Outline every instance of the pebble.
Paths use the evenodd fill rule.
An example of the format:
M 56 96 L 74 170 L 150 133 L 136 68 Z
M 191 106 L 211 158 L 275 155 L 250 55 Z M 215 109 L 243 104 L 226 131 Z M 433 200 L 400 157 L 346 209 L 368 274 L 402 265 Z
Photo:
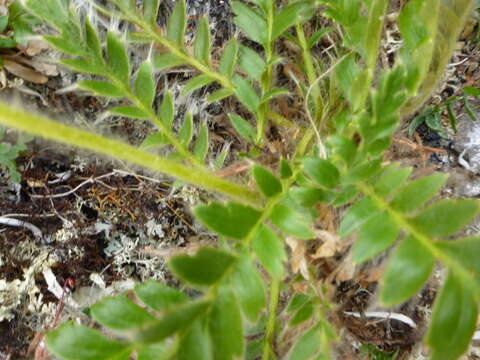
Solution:
M 458 163 L 467 170 L 476 174 L 480 174 L 480 113 L 477 113 L 477 121 L 473 121 L 469 116 L 465 114 L 459 117 L 457 127 L 458 131 L 454 138 L 453 147 L 459 154 L 458 159 Z

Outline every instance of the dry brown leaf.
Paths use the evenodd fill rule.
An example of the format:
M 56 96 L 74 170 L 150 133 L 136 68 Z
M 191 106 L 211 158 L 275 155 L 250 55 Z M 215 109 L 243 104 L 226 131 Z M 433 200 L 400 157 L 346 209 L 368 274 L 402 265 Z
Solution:
M 357 281 L 372 282 L 378 282 L 381 278 L 384 272 L 384 266 L 377 266 L 377 267 L 366 269 L 360 272 L 356 277 Z
M 25 54 L 29 56 L 34 56 L 38 54 L 44 50 L 48 49 L 49 47 L 47 43 L 39 39 L 35 39 L 28 42 L 26 47 L 24 50 Z
M 297 239 L 291 237 L 287 237 L 286 242 L 291 249 L 292 254 L 291 255 L 291 269 L 294 274 L 300 272 L 303 277 L 308 280 L 309 278 L 308 267 L 306 259 L 306 249 L 305 240 Z
M 28 81 L 38 84 L 44 84 L 48 81 L 48 77 L 45 76 L 32 69 L 12 61 L 8 60 L 4 60 L 4 68 L 11 73 L 16 76 Z
M 57 66 L 54 64 L 46 63 L 33 60 L 27 60 L 26 64 L 30 66 L 41 73 L 48 76 L 57 76 L 58 74 Z
M 334 278 L 338 281 L 345 281 L 350 280 L 354 277 L 355 273 L 355 266 L 351 257 L 351 254 L 348 254 L 343 260 L 341 264 L 333 274 L 332 274 Z
M 57 66 L 54 64 L 32 60 L 22 56 L 5 56 L 4 59 L 17 63 L 21 65 L 26 65 L 36 70 L 45 75 L 50 76 L 57 76 L 58 74 Z
M 315 259 L 334 256 L 337 251 L 339 247 L 339 239 L 332 233 L 328 231 L 322 230 L 316 230 L 315 233 L 317 237 L 323 241 L 322 245 L 320 245 L 316 251 L 311 257 Z
M 336 217 L 334 211 L 332 207 L 325 204 L 319 203 L 317 206 L 317 211 L 319 215 L 319 220 L 322 225 L 322 228 L 326 229 L 326 230 L 331 232 L 335 232 L 336 226 L 335 221 Z

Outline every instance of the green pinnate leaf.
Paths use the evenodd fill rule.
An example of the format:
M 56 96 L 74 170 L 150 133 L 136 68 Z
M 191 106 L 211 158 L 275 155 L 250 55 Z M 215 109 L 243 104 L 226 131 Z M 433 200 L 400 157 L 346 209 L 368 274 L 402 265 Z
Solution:
M 239 64 L 242 70 L 246 72 L 251 78 L 255 79 L 259 79 L 263 73 L 265 68 L 265 62 L 261 56 L 255 51 L 245 46 L 240 46 L 239 57 Z
M 311 2 L 307 1 L 298 1 L 290 4 L 281 9 L 274 17 L 273 27 L 272 32 L 272 40 L 276 39 L 283 34 L 283 32 L 292 26 L 304 20 L 313 15 L 314 8 L 311 6 Z
M 283 88 L 275 88 L 277 89 L 273 89 L 263 94 L 261 101 L 263 103 L 267 102 L 276 97 L 282 95 L 287 95 L 291 93 L 287 90 Z
M 300 337 L 292 348 L 287 358 L 289 360 L 305 360 L 316 359 L 315 355 L 318 355 L 321 349 L 322 344 L 321 337 L 322 336 L 321 331 L 320 325 L 315 325 L 304 332 Z
M 174 116 L 174 104 L 173 97 L 171 91 L 167 91 L 164 96 L 159 110 L 159 116 L 161 121 L 167 129 L 171 129 L 173 124 Z
M 78 83 L 77 82 L 77 86 L 82 89 L 89 91 L 93 93 L 97 96 L 116 98 L 120 98 L 125 97 L 126 94 L 124 89 L 120 89 L 115 85 L 109 82 L 90 80 L 85 80 Z
M 346 176 L 342 177 L 341 181 L 345 185 L 355 184 L 355 183 L 360 181 L 365 180 L 377 174 L 381 169 L 382 159 L 377 159 L 375 160 L 364 160 L 357 165 L 352 168 Z
M 365 34 L 365 49 L 367 64 L 371 65 L 373 63 L 374 65 L 378 56 L 377 52 L 379 45 L 381 35 L 384 22 L 384 16 L 387 9 L 388 1 L 386 0 L 374 0 L 368 5 L 369 9 L 368 19 Z
M 196 58 L 200 60 L 205 64 L 209 64 L 210 58 L 210 31 L 208 22 L 206 18 L 207 17 L 203 17 L 200 22 L 198 26 L 197 33 L 194 42 L 194 54 Z
M 208 130 L 208 125 L 206 124 L 202 124 L 200 128 L 199 133 L 196 140 L 194 148 L 194 153 L 196 158 L 201 161 L 204 161 L 208 152 L 209 143 Z
M 286 179 L 292 176 L 293 174 L 292 168 L 286 159 L 281 159 L 280 162 L 280 170 L 279 168 L 280 175 L 282 179 Z
M 156 311 L 163 311 L 175 306 L 185 303 L 188 299 L 187 296 L 178 290 L 165 285 L 153 280 L 148 280 L 135 286 L 135 295 L 146 305 L 150 308 Z
M 309 158 L 304 160 L 303 164 L 304 166 L 304 171 L 319 185 L 326 188 L 334 188 L 338 184 L 340 175 L 338 169 L 329 161 L 324 159 L 316 158 Z
M 394 243 L 400 233 L 400 229 L 387 212 L 383 212 L 374 216 L 373 216 L 362 225 L 360 232 L 352 250 L 353 260 L 358 263 L 368 260 L 386 249 Z
M 179 0 L 176 5 L 171 16 L 170 17 L 167 24 L 167 38 L 176 45 L 182 47 L 184 46 L 184 36 L 186 28 L 187 22 L 187 18 L 184 0 Z
M 338 64 L 335 70 L 335 75 L 340 89 L 343 94 L 349 103 L 352 105 L 354 101 L 352 93 L 352 83 L 353 85 L 358 77 L 359 79 L 361 70 L 356 61 L 355 55 L 348 55 Z
M 329 202 L 333 199 L 334 195 L 333 193 L 317 188 L 311 187 L 292 187 L 289 192 L 290 195 L 294 201 L 303 206 L 307 207 L 312 206 L 318 202 Z
M 207 103 L 211 103 L 219 101 L 232 95 L 233 95 L 233 91 L 226 89 L 221 89 L 219 90 L 218 90 L 209 95 L 207 99 Z
M 252 173 L 256 183 L 259 188 L 264 195 L 268 197 L 272 197 L 282 192 L 282 185 L 278 178 L 270 172 L 270 171 L 259 165 L 255 164 L 252 169 Z
M 60 59 L 60 63 L 77 72 L 78 72 L 95 75 L 102 75 L 103 73 L 102 69 L 95 64 L 95 63 L 82 60 L 78 59 Z
M 468 269 L 471 273 L 476 275 L 477 279 L 480 274 L 480 263 L 478 260 L 478 254 L 480 254 L 480 237 L 473 237 L 471 238 L 466 238 L 444 241 L 440 241 L 435 243 L 436 247 L 456 260 L 460 264 Z M 476 281 L 480 283 L 480 279 Z
M 463 88 L 463 92 L 464 94 L 469 96 L 480 97 L 480 89 L 472 86 L 467 86 Z
M 1 33 L 5 32 L 6 28 L 7 28 L 9 19 L 9 15 L 8 14 L 6 15 L 1 15 L 0 18 L 0 33 Z
M 53 26 L 60 30 L 64 29 L 67 25 L 68 14 L 66 7 L 66 3 L 59 0 L 51 0 L 39 2 L 34 0 L 26 0 L 23 4 L 31 13 L 35 14 L 39 17 L 52 23 Z
M 113 32 L 107 32 L 107 48 L 108 64 L 113 73 L 118 80 L 122 82 L 127 86 L 129 83 L 130 72 L 130 68 L 129 61 L 126 49 L 124 45 L 120 39 Z
M 381 290 L 381 301 L 387 305 L 396 305 L 407 300 L 420 290 L 423 285 L 427 280 L 433 270 L 435 260 L 429 249 L 425 248 L 416 238 L 410 235 L 403 240 L 394 251 L 390 258 L 385 272 L 383 278 L 383 284 Z
M 386 167 L 375 184 L 375 189 L 376 193 L 382 196 L 387 196 L 393 192 L 397 189 L 407 180 L 410 175 L 412 171 L 412 167 L 401 167 L 397 162 Z
M 182 334 L 175 359 L 180 360 L 189 360 L 196 359 L 209 360 L 213 359 L 213 351 L 210 338 L 207 327 L 204 320 L 202 319 L 196 321 L 190 329 L 186 333 Z
M 346 236 L 353 232 L 361 226 L 372 217 L 376 215 L 380 211 L 370 198 L 366 197 L 358 201 L 347 210 L 341 221 L 338 232 L 340 236 Z
M 253 250 L 259 261 L 272 277 L 278 279 L 282 279 L 284 276 L 284 267 L 283 263 L 288 259 L 281 238 L 266 225 L 261 225 L 254 238 L 252 244 Z
M 214 167 L 216 170 L 220 170 L 223 166 L 227 157 L 230 152 L 230 144 L 227 143 L 223 148 L 221 152 L 215 157 L 214 163 Z
M 310 297 L 308 295 L 301 293 L 297 293 L 292 296 L 292 297 L 286 309 L 287 312 L 294 312 L 298 310 L 302 307 L 308 302 L 310 301 Z
M 69 322 L 62 325 L 58 328 L 49 332 L 46 337 L 47 347 L 51 353 L 63 359 L 70 360 L 93 360 L 104 359 L 108 360 L 127 359 L 130 351 L 127 344 L 108 339 L 98 331 Z M 124 357 L 120 357 L 123 353 Z
M 400 189 L 391 202 L 391 206 L 395 209 L 404 212 L 408 212 L 419 208 L 425 204 L 429 200 L 445 185 L 448 177 L 446 174 L 434 174 L 432 175 L 423 177 L 412 182 Z
M 240 309 L 236 299 L 233 293 L 229 288 L 221 287 L 215 302 L 209 315 L 209 330 L 212 341 L 212 346 L 214 350 L 214 360 L 232 360 L 240 357 L 243 353 L 244 344 L 243 337 L 243 329 Z
M 152 64 L 154 69 L 157 70 L 161 70 L 172 67 L 183 65 L 185 64 L 185 61 L 171 53 L 165 53 L 167 54 L 158 55 L 154 57 L 153 58 Z
M 252 143 L 255 141 L 256 136 L 256 132 L 255 128 L 242 117 L 238 115 L 233 113 L 229 113 L 228 116 L 233 126 L 239 135 L 245 140 Z
M 384 116 L 384 114 L 393 114 L 398 111 L 405 101 L 406 99 L 406 92 L 404 89 L 404 67 L 400 66 L 397 66 L 381 75 L 377 91 L 374 94 L 372 99 L 374 116 L 380 118 Z
M 163 340 L 179 331 L 186 331 L 192 327 L 196 320 L 204 316 L 211 305 L 211 303 L 207 301 L 195 301 L 180 305 L 173 308 L 164 314 L 160 319 L 140 330 L 135 334 L 134 341 L 141 344 L 152 344 L 157 343 Z
M 328 144 L 332 149 L 335 155 L 341 158 L 345 163 L 350 164 L 355 158 L 357 154 L 357 147 L 354 142 L 350 139 L 344 136 L 340 135 L 333 135 L 328 138 Z
M 74 41 L 70 41 L 67 39 L 61 37 L 49 36 L 44 36 L 45 41 L 46 41 L 55 48 L 68 55 L 75 56 L 81 56 L 85 55 L 83 49 L 77 46 Z
M 426 336 L 426 341 L 431 349 L 431 360 L 455 360 L 466 351 L 476 327 L 478 313 L 477 304 L 469 289 L 453 273 L 449 273 L 445 282 L 435 301 L 432 317 L 429 329 Z
M 155 96 L 156 92 L 156 86 L 155 81 L 153 75 L 153 70 L 151 62 L 147 60 L 139 67 L 135 81 L 135 92 L 137 96 L 144 106 L 151 109 Z
M 144 18 L 152 25 L 157 25 L 157 18 L 160 5 L 160 0 L 145 0 L 143 3 L 143 10 Z
M 222 56 L 220 60 L 219 71 L 221 74 L 231 78 L 234 72 L 237 60 L 238 49 L 239 47 L 237 39 L 233 36 L 228 42 L 225 48 Z
M 213 82 L 215 80 L 208 75 L 202 74 L 191 79 L 186 83 L 182 91 L 182 95 L 185 96 L 192 92 Z
M 276 205 L 272 212 L 270 217 L 273 223 L 280 229 L 284 232 L 290 235 L 303 239 L 310 239 L 314 237 L 314 233 L 311 229 L 311 224 L 308 217 L 304 217 L 306 215 L 298 211 L 288 204 L 284 202 Z
M 356 187 L 352 185 L 353 186 L 348 186 L 343 188 L 342 190 L 336 197 L 332 204 L 332 205 L 336 207 L 345 205 L 346 204 L 351 203 L 357 197 L 359 192 L 357 188 Z M 324 202 L 328 202 L 331 200 L 327 198 Z
M 157 132 L 155 133 L 150 135 L 146 137 L 140 146 L 143 148 L 160 147 L 169 144 L 170 142 L 166 136 L 162 133 L 161 132 Z
M 306 303 L 302 305 L 299 309 L 295 311 L 294 315 L 291 318 L 288 323 L 289 326 L 295 326 L 308 320 L 312 317 L 314 313 L 315 307 L 313 303 L 309 301 L 306 302 Z
M 470 223 L 479 212 L 480 208 L 477 200 L 445 200 L 447 199 L 439 201 L 423 210 L 422 212 L 409 220 L 417 229 L 433 237 L 440 236 L 448 236 L 460 230 Z
M 235 22 L 244 33 L 252 40 L 261 44 L 265 44 L 267 40 L 267 29 L 268 29 L 266 21 L 259 12 L 247 5 L 238 1 L 234 1 L 231 5 L 233 11 L 235 15 Z
M 114 115 L 133 118 L 136 119 L 147 119 L 151 116 L 143 110 L 135 106 L 120 106 L 109 109 L 108 112 L 109 114 Z
M 238 75 L 233 76 L 233 83 L 235 86 L 235 93 L 239 101 L 250 111 L 254 113 L 260 104 L 260 99 L 248 80 L 245 79 Z
M 192 138 L 193 132 L 193 117 L 191 113 L 189 111 L 185 117 L 184 121 L 179 131 L 179 139 L 182 144 L 187 148 L 190 143 Z
M 96 30 L 87 18 L 85 21 L 85 37 L 87 45 L 92 55 L 94 56 L 95 62 L 103 63 L 103 59 L 102 48 L 101 44 L 100 39 Z
M 265 306 L 265 290 L 263 281 L 255 265 L 246 253 L 241 258 L 231 276 L 232 289 L 236 296 L 243 312 L 249 321 L 256 322 Z
M 143 346 L 137 351 L 137 355 L 136 360 L 169 360 L 171 357 L 171 351 L 169 347 L 164 343 L 160 343 Z
M 142 327 L 156 319 L 147 312 L 147 311 L 134 303 L 124 296 L 119 295 L 114 297 L 106 297 L 91 307 L 91 315 L 97 322 L 110 329 L 116 331 L 132 331 Z
M 260 212 L 251 207 L 233 202 L 230 202 L 225 205 L 217 202 L 213 202 L 209 204 L 197 206 L 194 210 L 195 216 L 206 226 L 212 230 L 224 236 L 236 239 L 242 239 L 247 236 L 260 217 Z
M 264 342 L 265 341 L 263 337 L 259 337 L 252 340 L 247 341 L 246 346 L 244 358 L 246 360 L 251 360 L 260 359 L 262 355 L 263 352 Z
M 234 263 L 236 259 L 233 255 L 224 251 L 215 248 L 203 247 L 193 256 L 185 255 L 177 255 L 170 260 L 169 265 L 174 274 L 183 280 L 194 285 L 211 285 L 220 280 L 225 273 Z
M 318 30 L 314 32 L 307 42 L 308 46 L 308 49 L 310 49 L 315 45 L 316 45 L 321 38 L 334 30 L 334 28 L 332 27 L 325 27 L 323 28 Z

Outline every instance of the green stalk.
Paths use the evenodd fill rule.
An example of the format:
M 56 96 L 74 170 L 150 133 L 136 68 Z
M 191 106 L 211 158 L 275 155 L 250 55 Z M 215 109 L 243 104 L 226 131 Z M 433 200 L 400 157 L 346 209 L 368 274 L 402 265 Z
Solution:
M 311 54 L 309 50 L 302 24 L 296 24 L 295 27 L 298 41 L 300 45 L 304 64 L 309 85 L 310 87 L 315 83 L 317 76 L 313 63 Z M 314 99 L 315 105 L 315 115 L 314 117 L 317 122 L 321 118 L 323 110 L 323 104 L 321 96 L 319 84 L 313 86 L 311 93 Z M 308 99 L 305 100 L 308 101 Z
M 177 57 L 181 59 L 187 64 L 196 69 L 202 73 L 212 78 L 225 88 L 234 91 L 234 86 L 228 78 L 206 65 L 199 61 L 193 56 L 189 54 L 184 50 L 166 38 L 159 34 L 159 28 L 152 27 L 152 26 L 141 19 L 137 19 L 136 23 L 158 43 L 167 49 L 169 53 L 171 53 Z
M 385 15 L 387 9 L 388 1 L 386 0 L 373 0 L 368 16 L 368 21 L 365 38 L 365 57 L 366 67 L 364 70 L 364 80 L 359 89 L 360 95 L 357 97 L 360 99 L 358 103 L 355 107 L 356 111 L 361 111 L 366 108 L 365 104 L 367 100 L 374 77 L 376 69 L 380 48 L 381 37 L 382 33 Z
M 204 164 L 197 159 L 173 134 L 170 128 L 167 128 L 158 116 L 152 109 L 151 107 L 145 106 L 143 102 L 132 92 L 129 86 L 120 81 L 114 77 L 108 75 L 108 72 L 106 72 L 106 77 L 110 79 L 113 83 L 119 87 L 124 89 L 127 94 L 128 99 L 133 102 L 136 106 L 149 115 L 149 119 L 156 127 L 160 129 L 163 136 L 165 136 L 169 143 L 173 145 L 178 152 L 193 165 L 197 168 L 202 169 L 206 171 Z
M 206 170 L 189 167 L 184 165 L 139 149 L 119 141 L 114 140 L 69 126 L 58 123 L 41 116 L 32 114 L 0 102 L 0 124 L 27 132 L 37 136 L 90 150 L 124 160 L 157 171 L 189 183 L 224 194 L 238 201 L 256 206 L 261 206 L 258 193 L 240 185 L 229 182 L 217 176 Z
M 450 60 L 460 34 L 472 12 L 475 1 L 471 0 L 459 0 L 455 1 L 439 0 L 439 10 L 429 12 L 429 16 L 439 19 L 434 23 L 435 31 L 434 45 L 430 48 L 430 52 L 426 54 L 422 52 L 419 56 L 424 56 L 431 57 L 430 65 L 427 72 L 424 76 L 418 89 L 416 96 L 412 97 L 404 106 L 402 110 L 402 116 L 405 117 L 417 111 L 430 97 L 432 93 L 438 85 L 444 74 L 446 66 Z
M 188 54 L 185 50 L 169 40 L 160 33 L 160 28 L 151 24 L 144 19 L 142 15 L 137 13 L 131 14 L 129 9 L 124 7 L 121 2 L 109 0 L 111 2 L 115 3 L 121 11 L 121 16 L 98 4 L 91 0 L 88 1 L 100 12 L 112 18 L 119 17 L 126 21 L 130 22 L 136 25 L 140 28 L 159 44 L 168 50 L 168 52 L 183 60 L 185 63 L 214 79 L 225 88 L 233 91 L 234 87 L 230 80 L 210 67 L 197 60 L 194 56 Z
M 272 76 L 272 70 L 273 66 L 272 62 L 273 56 L 273 42 L 272 40 L 275 5 L 274 0 L 268 0 L 266 8 L 267 32 L 267 40 L 264 45 L 266 62 L 266 68 L 261 80 L 262 90 L 262 95 L 268 92 L 271 88 Z M 264 102 L 259 108 L 256 115 L 257 125 L 257 136 L 256 143 L 261 146 L 262 145 L 265 129 L 266 122 L 268 118 L 269 106 L 269 102 Z
M 404 214 L 392 208 L 388 202 L 382 197 L 377 195 L 374 189 L 369 184 L 362 182 L 356 184 L 358 189 L 366 195 L 370 197 L 377 206 L 388 213 L 396 224 L 414 237 L 426 248 L 430 251 L 433 256 L 455 272 L 460 277 L 461 277 L 464 283 L 475 291 L 475 297 L 477 301 L 480 301 L 480 289 L 474 275 L 467 269 L 456 259 L 452 257 L 435 246 L 435 242 L 427 235 L 420 231 L 408 221 Z
M 261 360 L 268 360 L 271 358 L 270 355 L 272 353 L 271 346 L 275 333 L 276 315 L 276 311 L 278 304 L 279 297 L 280 291 L 280 279 L 273 279 L 271 285 L 270 296 L 267 325 L 264 346 Z

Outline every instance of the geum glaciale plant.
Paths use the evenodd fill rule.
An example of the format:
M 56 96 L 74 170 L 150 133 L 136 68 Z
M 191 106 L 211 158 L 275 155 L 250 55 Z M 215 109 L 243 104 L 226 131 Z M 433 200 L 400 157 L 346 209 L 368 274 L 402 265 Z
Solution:
M 397 244 L 389 258 L 379 295 L 385 305 L 395 305 L 407 300 L 423 287 L 438 261 L 445 269 L 446 278 L 436 299 L 426 340 L 433 359 L 456 359 L 466 350 L 475 328 L 480 297 L 479 238 L 447 238 L 465 227 L 480 210 L 475 200 L 431 200 L 446 182 L 446 176 L 440 173 L 409 181 L 412 169 L 382 161 L 401 118 L 418 108 L 434 89 L 451 54 L 456 39 L 472 6 L 472 0 L 409 0 L 397 18 L 404 43 L 390 69 L 379 69 L 377 61 L 388 0 L 349 0 L 293 1 L 280 8 L 271 0 L 233 1 L 234 20 L 245 36 L 263 48 L 259 54 L 232 37 L 226 45 L 217 67 L 212 60 L 208 19 L 200 20 L 191 51 L 185 46 L 184 35 L 187 21 L 184 0 L 179 0 L 164 30 L 156 24 L 159 0 L 144 0 L 142 10 L 131 0 L 109 0 L 111 8 L 92 1 L 91 5 L 104 16 L 133 24 L 134 31 L 127 34 L 130 41 L 154 44 L 151 49 L 157 49 L 133 72 L 124 40 L 113 30 L 107 32 L 103 42 L 88 16 L 79 16 L 67 0 L 25 0 L 26 8 L 58 31 L 44 39 L 68 56 L 60 62 L 75 71 L 94 75 L 96 80 L 80 81 L 77 86 L 100 96 L 129 100 L 130 105 L 112 108 L 112 114 L 152 121 L 159 131 L 146 140 L 147 145 L 170 146 L 171 154 L 165 157 L 31 114 L 2 103 L 0 107 L 0 122 L 30 133 L 127 160 L 225 196 L 225 202 L 216 201 L 193 208 L 196 218 L 219 236 L 219 247 L 203 247 L 195 255 L 175 255 L 168 264 L 173 273 L 195 290 L 193 297 L 151 280 L 138 285 L 132 294 L 105 298 L 89 309 L 91 317 L 115 336 L 109 338 L 98 331 L 71 322 L 63 325 L 46 335 L 49 351 L 63 359 L 128 359 L 134 351 L 138 359 L 276 359 L 277 317 L 281 281 L 286 281 L 284 236 L 312 240 L 317 202 L 333 207 L 350 205 L 339 225 L 338 235 L 358 234 L 352 250 L 354 260 L 360 264 Z M 165 92 L 158 111 L 152 106 L 157 93 L 153 72 L 181 65 L 193 68 L 198 74 L 185 84 L 184 95 L 213 82 L 221 87 L 207 99 L 213 102 L 232 95 L 252 113 L 250 119 L 229 113 L 231 124 L 248 144 L 262 148 L 268 121 L 282 119 L 272 110 L 271 99 L 289 92 L 274 86 L 275 67 L 283 61 L 276 53 L 275 40 L 285 36 L 298 46 L 306 80 L 296 79 L 310 126 L 281 122 L 277 126 L 296 126 L 301 134 L 294 152 L 280 161 L 275 172 L 255 163 L 250 172 L 257 189 L 247 186 L 248 178 L 239 184 L 217 177 L 206 162 L 208 151 L 208 128 L 202 124 L 195 132 L 191 114 L 186 116 L 177 132 L 174 125 L 174 102 L 170 92 Z M 285 311 L 291 314 L 289 327 L 302 323 L 305 330 L 295 341 L 286 357 L 293 360 L 329 358 L 335 336 L 327 317 L 328 307 L 320 290 L 312 284 L 305 293 L 294 295 Z M 326 31 L 320 28 L 309 38 L 304 31 L 304 23 L 319 11 L 332 19 L 344 42 L 338 45 L 339 60 L 329 68 L 309 50 Z

